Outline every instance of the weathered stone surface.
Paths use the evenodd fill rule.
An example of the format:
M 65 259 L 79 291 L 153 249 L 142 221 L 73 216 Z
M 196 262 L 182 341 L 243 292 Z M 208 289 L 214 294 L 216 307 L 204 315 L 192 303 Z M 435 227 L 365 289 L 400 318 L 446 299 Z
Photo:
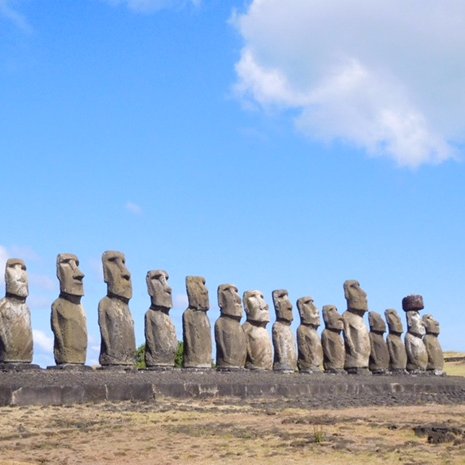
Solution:
M 107 295 L 99 302 L 98 311 L 98 319 L 101 335 L 101 347 L 99 361 L 102 366 L 130 366 L 135 365 L 135 357 L 136 349 L 134 329 L 134 323 L 130 311 L 128 303 L 132 296 L 132 286 L 130 274 L 126 267 L 124 254 L 113 251 L 107 251 L 102 256 L 104 279 L 107 284 Z
M 274 351 L 273 370 L 284 372 L 293 372 L 297 370 L 297 358 L 296 343 L 294 335 L 291 329 L 291 324 L 293 320 L 292 305 L 289 299 L 287 290 L 274 290 L 272 293 L 273 302 L 276 314 L 276 321 L 272 327 L 272 340 Z
M 175 327 L 168 313 L 172 307 L 172 290 L 168 283 L 169 277 L 168 273 L 163 270 L 152 270 L 147 273 L 146 279 L 147 287 L 151 300 L 151 305 L 145 316 L 145 337 L 146 341 L 145 360 L 147 367 L 174 367 L 178 345 Z
M 244 368 L 247 354 L 246 336 L 240 322 L 243 312 L 241 300 L 237 287 L 232 284 L 223 284 L 218 287 L 217 293 L 218 303 L 221 314 L 215 324 L 216 358 L 217 369 L 222 370 L 235 370 Z
M 207 288 L 205 278 L 197 276 L 186 276 L 186 287 L 188 299 L 188 307 L 183 315 L 184 362 L 184 368 L 210 368 L 212 359 L 211 348 L 211 327 L 207 312 L 209 309 L 209 297 Z
M 247 321 L 243 325 L 247 343 L 247 351 L 246 368 L 253 370 L 271 370 L 273 365 L 272 350 L 272 342 L 266 327 L 270 320 L 269 309 L 268 304 L 266 303 L 262 292 L 257 290 L 243 292 L 243 303 L 247 317 Z
M 405 343 L 407 355 L 407 370 L 411 373 L 420 373 L 426 370 L 428 362 L 428 356 L 425 345 L 422 339 L 425 334 L 425 327 L 418 311 L 407 311 L 407 325 L 408 331 L 405 337 Z
M 318 309 L 315 305 L 312 297 L 308 296 L 297 299 L 297 307 L 299 311 L 301 322 L 297 330 L 298 359 L 297 363 L 300 372 L 307 373 L 313 373 L 322 371 L 323 357 L 323 350 L 321 340 L 317 331 L 320 324 L 320 317 Z
M 332 305 L 325 305 L 322 310 L 325 329 L 322 333 L 323 365 L 325 372 L 330 373 L 340 373 L 344 372 L 345 354 L 345 349 L 343 340 L 341 336 L 341 332 L 344 327 L 344 322 L 336 307 Z
M 368 329 L 363 319 L 364 314 L 368 311 L 367 297 L 366 293 L 362 290 L 358 281 L 354 280 L 348 280 L 344 282 L 344 292 L 347 303 L 347 310 L 343 313 L 344 329 L 344 340 L 346 355 L 344 369 L 350 373 L 358 373 L 368 369 L 370 352 L 370 341 Z
M 407 360 L 407 356 L 405 344 L 401 337 L 403 331 L 403 327 L 401 319 L 395 309 L 387 309 L 385 312 L 385 317 L 388 325 L 389 331 L 387 338 L 387 346 L 388 348 L 390 361 L 389 366 L 389 370 L 394 373 L 400 373 L 398 374 L 406 373 Z
M 424 309 L 424 305 L 423 298 L 421 295 L 411 295 L 404 297 L 402 300 L 402 306 L 403 310 L 407 312 L 410 311 L 419 311 L 423 309 Z
M 372 373 L 377 374 L 384 374 L 388 371 L 390 358 L 387 344 L 384 338 L 384 334 L 386 331 L 386 325 L 380 314 L 376 312 L 370 311 L 368 315 L 370 330 L 369 336 L 370 338 L 370 347 L 369 368 Z
M 5 272 L 5 278 L 6 294 L 4 298 L 0 300 L 0 363 L 29 364 L 32 362 L 33 352 L 33 341 L 30 312 L 26 303 L 26 299 L 28 295 L 28 280 L 26 266 L 23 260 L 17 259 L 8 259 L 6 263 Z
M 425 326 L 426 334 L 423 339 L 428 355 L 428 359 L 427 370 L 436 375 L 442 375 L 444 368 L 444 355 L 438 338 L 440 331 L 440 324 L 434 319 L 432 315 L 428 314 L 422 317 L 422 319 Z
M 52 303 L 51 320 L 51 326 L 54 337 L 54 357 L 57 365 L 77 364 L 82 365 L 86 362 L 87 344 L 88 344 L 86 316 L 81 302 L 81 298 L 84 294 L 83 283 L 84 274 L 79 270 L 79 261 L 76 255 L 70 254 L 58 254 L 56 263 L 57 269 L 57 274 L 60 284 L 60 296 Z

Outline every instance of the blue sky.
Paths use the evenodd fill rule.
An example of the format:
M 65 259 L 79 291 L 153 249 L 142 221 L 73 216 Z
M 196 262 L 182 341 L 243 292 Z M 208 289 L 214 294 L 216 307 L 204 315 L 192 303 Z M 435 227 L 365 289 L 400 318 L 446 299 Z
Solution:
M 82 301 L 87 314 L 90 340 L 88 363 L 95 363 L 98 356 L 97 304 L 106 292 L 99 259 L 105 250 L 124 251 L 133 278 L 134 296 L 130 305 L 135 320 L 137 344 L 143 343 L 143 316 L 149 305 L 144 276 L 149 269 L 167 269 L 176 302 L 171 314 L 181 336 L 181 315 L 186 305 L 184 276 L 205 275 L 210 292 L 212 325 L 218 315 L 216 288 L 220 283 L 233 282 L 240 290 L 261 289 L 271 307 L 271 291 L 285 287 L 293 300 L 311 294 L 317 305 L 335 304 L 342 313 L 345 307 L 342 285 L 345 279 L 358 279 L 368 295 L 370 309 L 383 313 L 386 308 L 401 310 L 401 298 L 414 292 L 424 295 L 425 309 L 441 322 L 441 342 L 445 349 L 464 350 L 465 167 L 463 163 L 464 99 L 465 6 L 455 1 L 366 1 L 277 0 L 231 1 L 82 0 L 73 3 L 56 0 L 0 0 L 0 149 L 2 174 L 0 186 L 2 228 L 0 258 L 23 257 L 28 265 L 36 363 L 51 364 L 50 304 L 59 295 L 54 263 L 59 252 L 75 253 L 80 258 L 86 294 Z

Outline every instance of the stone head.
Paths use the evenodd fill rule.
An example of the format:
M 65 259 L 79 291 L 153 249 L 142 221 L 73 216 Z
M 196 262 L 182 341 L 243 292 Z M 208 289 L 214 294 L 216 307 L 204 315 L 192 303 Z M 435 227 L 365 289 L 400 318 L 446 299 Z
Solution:
M 209 303 L 209 295 L 208 290 L 206 287 L 206 282 L 205 278 L 198 276 L 186 276 L 186 286 L 188 301 L 189 308 L 202 311 L 208 311 L 210 306 Z
M 219 307 L 222 315 L 226 315 L 240 319 L 242 316 L 243 311 L 242 307 L 241 298 L 239 294 L 236 286 L 232 284 L 223 284 L 218 286 L 217 294 L 218 302 Z
M 386 331 L 386 324 L 380 314 L 376 312 L 370 311 L 369 313 L 368 311 L 368 316 L 370 331 L 377 333 L 385 333 Z
M 323 318 L 325 325 L 326 329 L 337 331 L 342 331 L 344 327 L 343 320 L 337 309 L 335 305 L 325 305 L 322 309 Z
M 320 321 L 320 317 L 318 308 L 314 305 L 314 301 L 312 297 L 308 296 L 297 299 L 297 306 L 301 320 L 301 324 L 311 325 L 316 327 L 320 326 L 321 322 Z
M 262 292 L 257 290 L 250 291 L 245 291 L 243 295 L 243 303 L 247 317 L 247 320 L 250 321 L 264 323 L 268 323 L 270 320 L 269 307 L 265 300 Z
M 151 299 L 152 306 L 167 309 L 171 309 L 173 305 L 172 300 L 172 290 L 168 283 L 169 277 L 168 273 L 163 270 L 152 270 L 147 272 L 146 279 L 147 289 Z
M 102 254 L 102 259 L 104 276 L 104 280 L 107 285 L 107 292 L 109 296 L 114 296 L 129 300 L 132 296 L 132 289 L 131 276 L 127 268 L 126 269 L 125 257 L 123 253 L 115 251 L 107 251 Z
M 12 296 L 17 297 L 21 299 L 25 299 L 28 295 L 28 278 L 26 268 L 24 261 L 20 259 L 16 259 L 12 258 L 7 260 L 5 270 L 5 278 L 6 296 Z
M 352 310 L 363 312 L 369 311 L 368 310 L 367 295 L 360 286 L 359 282 L 356 280 L 346 280 L 343 285 L 345 298 L 347 302 L 347 309 Z
M 76 255 L 64 253 L 62 254 L 58 254 L 56 262 L 57 276 L 60 283 L 60 292 L 63 293 L 76 296 L 84 296 L 83 279 L 85 275 L 79 270 L 79 260 Z
M 422 317 L 422 318 L 425 328 L 427 334 L 435 335 L 439 335 L 440 331 L 440 326 L 438 321 L 434 319 L 432 315 L 428 314 L 427 314 Z
M 384 313 L 385 313 L 385 316 L 389 330 L 389 333 L 400 335 L 403 331 L 403 325 L 401 319 L 396 310 L 392 309 L 386 309 Z
M 408 332 L 413 335 L 417 337 L 423 337 L 426 332 L 424 323 L 420 316 L 419 311 L 407 311 L 407 324 Z
M 277 320 L 281 320 L 289 323 L 293 321 L 292 307 L 292 303 L 289 299 L 288 292 L 287 290 L 274 290 L 272 293 L 272 297 L 276 315 Z
M 402 306 L 403 310 L 407 312 L 410 311 L 419 311 L 423 309 L 424 309 L 423 297 L 420 295 L 411 295 L 404 297 L 402 300 Z

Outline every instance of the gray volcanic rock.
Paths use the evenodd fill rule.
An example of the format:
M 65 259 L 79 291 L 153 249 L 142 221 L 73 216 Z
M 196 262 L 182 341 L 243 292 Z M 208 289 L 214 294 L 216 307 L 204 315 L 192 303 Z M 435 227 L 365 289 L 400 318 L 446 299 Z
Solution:
M 370 338 L 370 349 L 369 368 L 372 373 L 377 374 L 384 374 L 388 371 L 390 359 L 387 344 L 384 338 L 384 334 L 386 331 L 386 324 L 379 313 L 370 311 L 368 314 L 370 330 L 369 336 Z
M 313 373 L 322 371 L 323 357 L 323 350 L 321 340 L 317 330 L 320 325 L 320 317 L 319 312 L 314 303 L 312 297 L 308 296 L 297 299 L 297 305 L 301 321 L 297 331 L 298 360 L 297 362 L 300 373 Z
M 107 251 L 102 256 L 104 279 L 107 284 L 107 295 L 99 302 L 98 311 L 98 319 L 101 335 L 101 347 L 99 361 L 103 367 L 119 366 L 134 366 L 136 350 L 134 324 L 129 308 L 128 303 L 132 296 L 132 286 L 130 274 L 126 267 L 124 254 L 113 251 Z
M 145 338 L 146 342 L 145 351 L 145 360 L 147 368 L 156 367 L 174 367 L 178 345 L 175 327 L 168 313 L 172 307 L 172 290 L 168 283 L 169 276 L 167 272 L 163 270 L 152 270 L 147 273 L 146 278 L 147 287 L 151 300 L 151 305 L 145 315 Z
M 444 368 L 444 355 L 438 338 L 440 331 L 440 324 L 434 319 L 432 315 L 426 314 L 422 319 L 425 326 L 426 334 L 423 339 L 428 356 L 427 370 L 436 375 L 442 375 Z
M 347 310 L 343 313 L 344 329 L 343 333 L 346 355 L 344 369 L 353 374 L 363 373 L 368 371 L 370 351 L 370 341 L 368 329 L 365 324 L 363 317 L 368 310 L 367 297 L 366 293 L 362 290 L 358 281 L 354 280 L 348 280 L 344 282 L 344 292 L 347 303 Z
M 322 334 L 323 361 L 324 371 L 327 373 L 340 373 L 344 372 L 345 354 L 345 349 L 343 340 L 340 336 L 344 326 L 343 320 L 336 307 L 332 305 L 324 305 L 322 311 L 325 325 L 325 329 Z
M 405 344 L 401 337 L 403 330 L 401 319 L 395 309 L 388 309 L 384 311 L 389 330 L 389 333 L 386 340 L 389 353 L 390 362 L 389 363 L 389 369 L 391 372 L 401 374 L 406 373 L 407 360 L 407 356 Z
M 411 373 L 420 373 L 426 370 L 428 362 L 428 354 L 424 343 L 422 339 L 426 332 L 425 330 L 425 326 L 418 312 L 410 310 L 406 312 L 407 318 L 407 323 L 408 331 L 405 337 L 405 343 L 407 355 L 407 370 Z
M 272 343 L 266 327 L 270 320 L 269 308 L 264 299 L 263 292 L 255 290 L 243 292 L 243 303 L 247 317 L 247 321 L 243 325 L 243 329 L 246 336 L 247 346 L 247 351 L 246 368 L 253 370 L 271 370 L 273 365 L 272 350 Z
M 297 358 L 296 343 L 294 335 L 291 329 L 291 324 L 293 320 L 292 305 L 290 301 L 286 290 L 275 290 L 272 294 L 275 311 L 277 319 L 272 328 L 272 338 L 274 353 L 273 370 L 290 373 L 291 372 L 297 371 Z
M 218 287 L 217 293 L 218 303 L 221 314 L 215 323 L 216 359 L 217 370 L 237 370 L 245 367 L 247 352 L 246 336 L 240 322 L 243 312 L 241 299 L 236 286 L 232 284 L 223 284 Z
M 5 364 L 31 364 L 33 355 L 33 341 L 30 312 L 26 303 L 26 299 L 28 295 L 28 278 L 25 264 L 23 260 L 17 259 L 8 259 L 6 263 L 5 272 L 5 278 L 6 294 L 4 298 L 0 300 L 0 363 Z
M 205 278 L 197 276 L 186 276 L 186 287 L 188 298 L 188 307 L 183 315 L 184 362 L 184 368 L 211 368 L 212 357 L 211 348 L 211 327 L 207 312 L 209 309 L 209 297 L 207 288 Z
M 83 306 L 81 304 L 81 298 L 84 294 L 83 283 L 84 274 L 79 270 L 79 261 L 76 255 L 70 254 L 58 254 L 56 263 L 57 269 L 57 274 L 60 284 L 60 296 L 52 303 L 51 318 L 51 326 L 54 337 L 54 357 L 57 365 L 83 365 L 86 360 L 88 339 L 87 332 L 87 321 Z

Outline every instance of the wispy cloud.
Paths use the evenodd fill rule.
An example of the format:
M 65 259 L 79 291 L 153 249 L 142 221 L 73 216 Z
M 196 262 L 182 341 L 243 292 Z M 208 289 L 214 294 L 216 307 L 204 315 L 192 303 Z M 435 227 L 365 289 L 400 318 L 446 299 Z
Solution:
M 142 207 L 135 203 L 128 201 L 125 205 L 125 209 L 131 213 L 135 215 L 140 215 L 144 212 L 143 211 Z
M 0 18 L 4 18 L 9 21 L 13 23 L 19 29 L 26 33 L 32 32 L 32 27 L 24 16 L 18 12 L 14 5 L 19 2 L 12 0 L 0 0 Z
M 41 352 L 51 353 L 53 350 L 53 338 L 42 331 L 37 329 L 33 329 L 33 340 L 35 348 L 39 348 Z
M 235 91 L 243 99 L 265 110 L 292 111 L 297 128 L 309 137 L 328 141 L 341 140 L 364 149 L 368 154 L 388 156 L 401 166 L 417 167 L 423 164 L 437 164 L 456 156 L 456 144 L 465 140 L 465 60 L 465 3 L 454 0 L 444 0 L 439 3 L 429 0 L 384 0 L 376 2 L 369 0 L 348 0 L 344 2 L 330 2 L 323 0 L 253 0 L 245 13 L 233 16 L 232 21 L 242 36 L 244 43 L 240 59 L 236 64 L 237 80 Z
M 202 4 L 202 0 L 103 0 L 107 3 L 113 6 L 117 6 L 122 5 L 126 6 L 128 9 L 137 13 L 144 13 L 146 14 L 155 12 L 160 10 L 172 8 L 178 9 L 186 6 L 191 5 L 198 7 Z
M 188 305 L 188 299 L 186 294 L 178 294 L 174 296 L 173 303 L 174 308 L 180 308 L 185 309 Z
M 56 280 L 47 275 L 35 274 L 29 274 L 29 281 L 31 285 L 36 287 L 43 291 L 52 291 L 58 289 L 58 285 Z

